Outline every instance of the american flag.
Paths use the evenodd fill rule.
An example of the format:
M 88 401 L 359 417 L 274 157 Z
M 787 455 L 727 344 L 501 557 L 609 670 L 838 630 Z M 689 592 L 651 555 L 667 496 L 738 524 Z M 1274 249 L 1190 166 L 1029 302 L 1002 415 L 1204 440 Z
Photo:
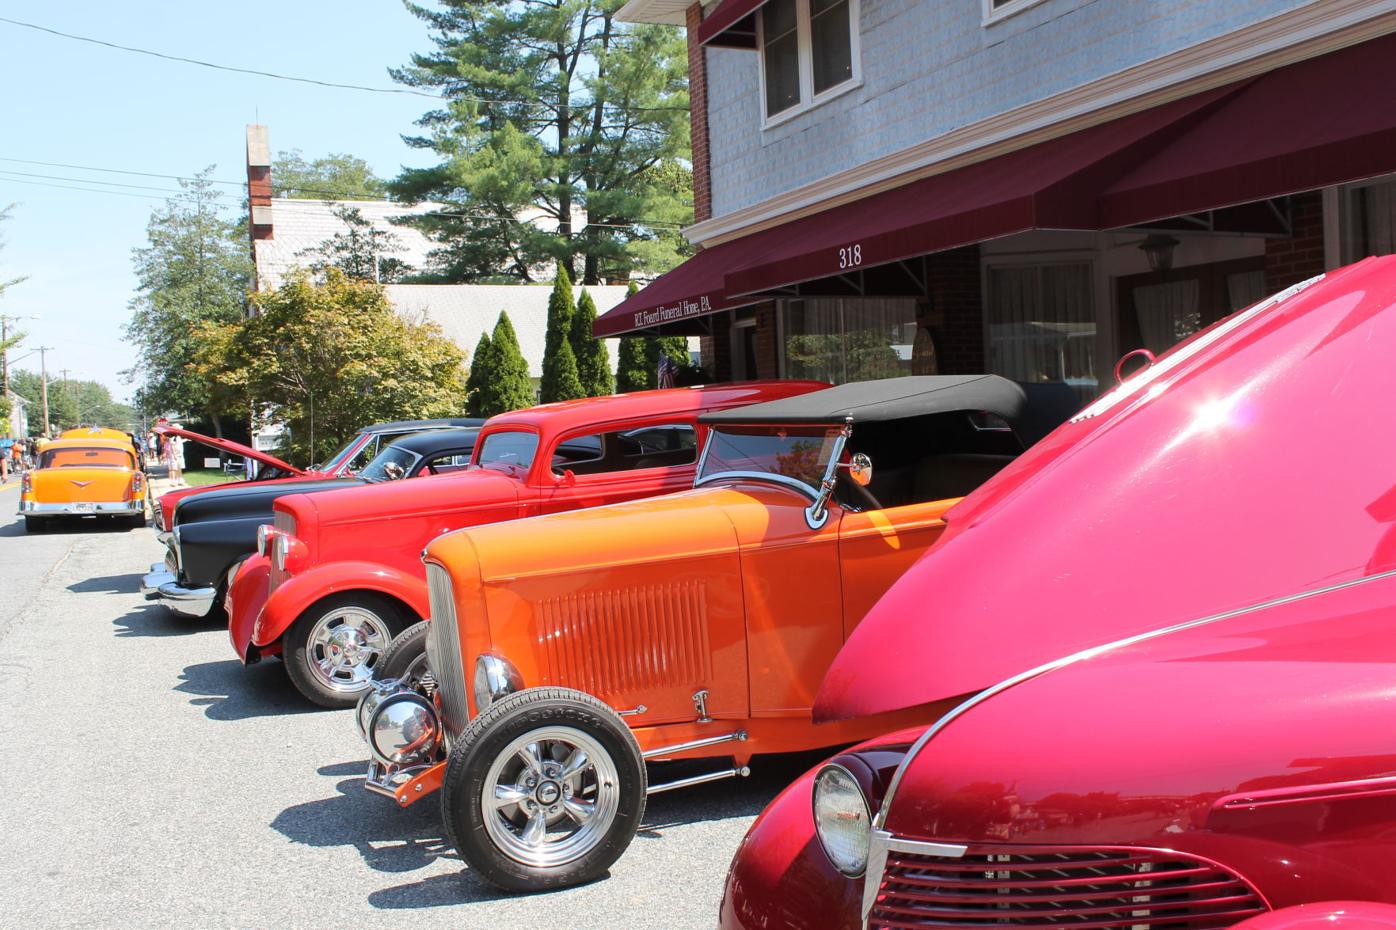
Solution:
M 675 388 L 679 369 L 677 365 L 673 359 L 666 355 L 662 355 L 659 359 L 657 373 L 657 384 L 659 388 Z

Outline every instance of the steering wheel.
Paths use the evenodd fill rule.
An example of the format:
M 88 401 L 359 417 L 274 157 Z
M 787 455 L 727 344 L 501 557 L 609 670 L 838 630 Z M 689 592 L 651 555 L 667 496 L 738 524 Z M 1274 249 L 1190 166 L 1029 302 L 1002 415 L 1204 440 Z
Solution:
M 836 479 L 841 490 L 846 493 L 840 495 L 843 499 L 860 504 L 860 510 L 880 510 L 885 508 L 865 485 L 861 485 L 849 478 L 845 471 L 840 470 Z

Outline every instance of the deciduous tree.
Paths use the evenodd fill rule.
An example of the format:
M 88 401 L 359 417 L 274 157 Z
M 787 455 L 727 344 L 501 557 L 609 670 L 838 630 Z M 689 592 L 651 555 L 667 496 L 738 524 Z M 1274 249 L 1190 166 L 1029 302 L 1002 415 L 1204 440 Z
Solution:
M 298 148 L 279 152 L 273 160 L 272 179 L 275 195 L 285 198 L 321 200 L 374 200 L 387 198 L 387 183 L 375 175 L 364 160 L 348 154 L 334 153 L 319 158 L 307 159 Z
M 199 373 L 270 407 L 271 416 L 288 423 L 291 453 L 301 461 L 321 461 L 366 422 L 456 415 L 463 405 L 464 377 L 462 352 L 432 323 L 411 323 L 393 311 L 380 285 L 351 279 L 335 268 L 329 270 L 322 285 L 301 274 L 275 291 L 261 292 L 252 297 L 257 314 L 202 340 L 208 351 L 199 359 Z

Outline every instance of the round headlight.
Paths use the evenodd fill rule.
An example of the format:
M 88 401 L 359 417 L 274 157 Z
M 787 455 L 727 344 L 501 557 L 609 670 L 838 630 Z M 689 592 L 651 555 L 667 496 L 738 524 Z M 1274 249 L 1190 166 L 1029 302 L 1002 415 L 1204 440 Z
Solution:
M 290 540 L 283 534 L 276 534 L 272 541 L 273 558 L 276 568 L 281 571 L 285 571 L 290 547 Z
M 871 831 L 871 818 L 868 806 L 860 787 L 851 773 L 841 765 L 831 764 L 825 766 L 814 779 L 813 807 L 816 830 L 826 856 L 841 873 L 851 877 L 861 876 L 867 864 Z
M 379 705 L 388 697 L 403 690 L 396 681 L 391 680 L 387 681 L 370 680 L 369 689 L 360 697 L 356 710 L 356 723 L 361 735 L 366 738 L 369 731 L 369 724 Z
M 259 556 L 267 556 L 269 539 L 274 532 L 272 526 L 267 524 L 263 524 L 258 526 L 256 538 L 256 551 Z
M 476 701 L 477 715 L 483 713 L 495 702 L 523 688 L 521 676 L 511 663 L 495 655 L 483 654 L 476 659 L 473 678 L 473 690 Z
M 386 698 L 374 711 L 368 725 L 368 739 L 371 750 L 382 761 L 392 764 L 405 764 L 424 760 L 436 749 L 440 738 L 440 729 L 434 708 L 426 699 L 414 693 L 406 692 Z

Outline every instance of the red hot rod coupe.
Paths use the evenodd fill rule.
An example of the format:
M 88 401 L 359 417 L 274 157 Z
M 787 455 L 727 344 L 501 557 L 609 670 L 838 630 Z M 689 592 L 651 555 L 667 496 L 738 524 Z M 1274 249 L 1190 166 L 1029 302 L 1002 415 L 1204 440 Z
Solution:
M 1256 927 L 1380 926 L 1392 911 L 1350 901 L 1396 903 L 1396 751 L 1392 750 L 1396 606 L 1396 433 L 1374 411 L 1396 391 L 1396 258 L 1381 257 L 1305 282 L 1198 335 L 1097 401 L 951 512 L 943 542 L 890 590 L 851 638 L 822 685 L 816 710 L 826 719 L 882 712 L 958 692 L 979 692 L 926 730 L 906 730 L 856 747 L 795 782 L 755 822 L 733 863 L 720 913 L 723 930 L 766 928 L 945 930 L 976 927 L 1118 930 L 1219 930 L 1277 908 L 1310 907 L 1256 922 Z
M 267 655 L 282 654 L 292 681 L 312 701 L 330 707 L 351 706 L 365 689 L 391 639 L 429 615 L 427 590 L 420 552 L 434 536 L 465 527 L 604 504 L 683 489 L 691 484 L 706 427 L 696 422 L 700 413 L 791 396 L 827 386 L 819 381 L 754 382 L 643 392 L 549 404 L 491 418 L 478 435 L 469 469 L 419 482 L 391 483 L 276 499 L 273 523 L 259 540 L 260 556 L 245 561 L 229 586 L 230 636 L 239 658 L 248 663 Z

